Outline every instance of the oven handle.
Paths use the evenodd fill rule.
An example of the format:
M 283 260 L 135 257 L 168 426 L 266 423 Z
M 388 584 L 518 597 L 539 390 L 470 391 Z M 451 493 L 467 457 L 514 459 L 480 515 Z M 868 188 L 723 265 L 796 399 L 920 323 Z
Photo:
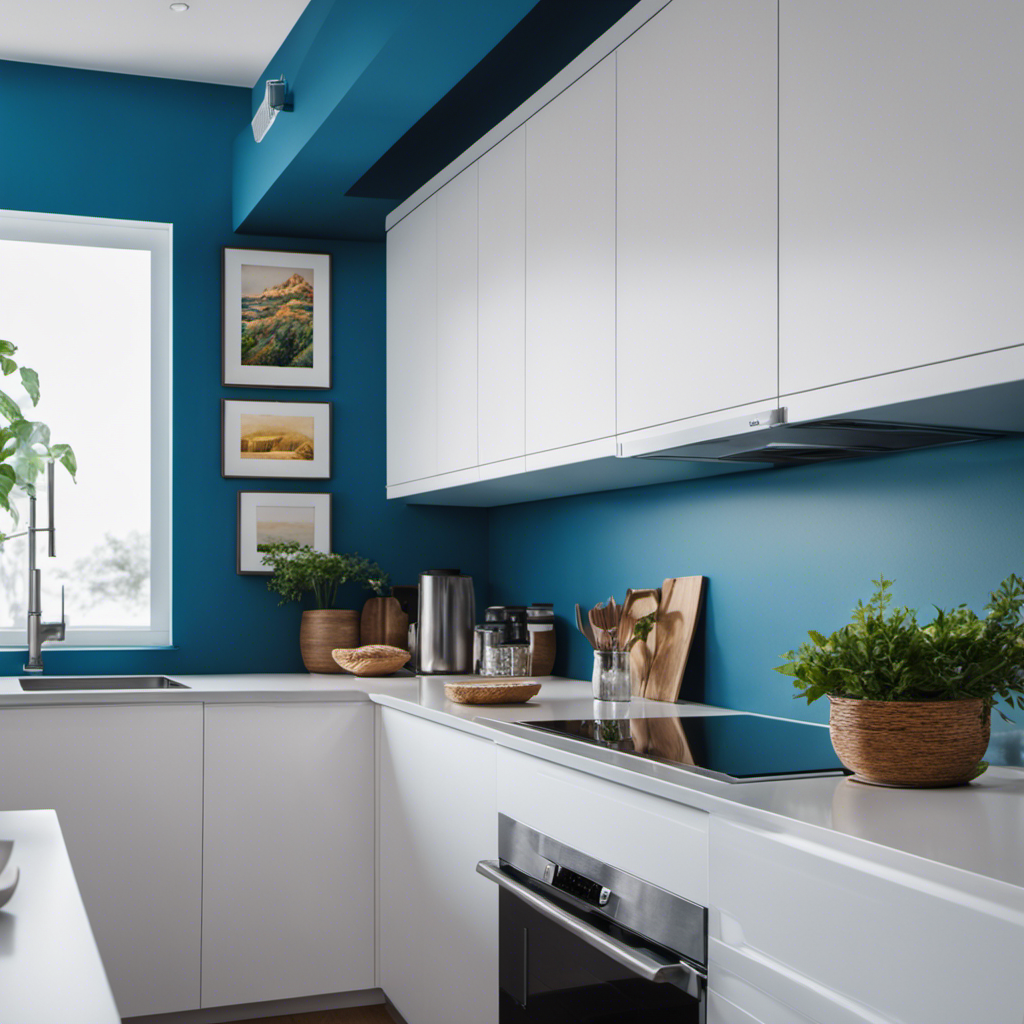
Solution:
M 662 961 L 638 951 L 580 919 L 513 878 L 500 868 L 499 861 L 483 860 L 476 865 L 477 872 L 513 894 L 533 909 L 568 930 L 582 940 L 632 971 L 647 981 L 673 984 L 699 1000 L 707 978 L 706 971 L 683 961 Z

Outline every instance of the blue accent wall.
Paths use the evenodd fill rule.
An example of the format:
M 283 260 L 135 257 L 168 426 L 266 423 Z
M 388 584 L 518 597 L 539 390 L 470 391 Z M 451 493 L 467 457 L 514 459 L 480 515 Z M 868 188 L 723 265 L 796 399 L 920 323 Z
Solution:
M 406 195 L 353 197 L 346 194 L 363 173 L 478 63 L 532 8 L 537 0 L 491 0 L 484 4 L 462 0 L 425 4 L 417 0 L 376 0 L 371 4 L 334 3 L 329 9 L 318 0 L 278 51 L 255 86 L 251 102 L 262 102 L 266 76 L 284 74 L 294 95 L 294 108 L 258 146 L 244 122 L 234 141 L 233 226 L 247 233 L 296 229 L 318 237 L 332 231 L 350 238 L 383 239 L 384 216 Z
M 236 500 L 239 490 L 329 491 L 333 492 L 335 550 L 356 550 L 380 562 L 396 582 L 412 582 L 427 564 L 458 565 L 482 582 L 487 578 L 487 512 L 415 507 L 385 501 L 385 272 L 383 244 L 232 234 L 232 141 L 250 119 L 250 90 L 0 61 L 0 207 L 25 211 L 169 222 L 174 225 L 173 577 L 174 649 L 169 651 L 71 651 L 55 645 L 44 648 L 47 671 L 58 674 L 143 672 L 186 673 L 302 671 L 297 645 L 299 605 L 280 607 L 262 578 L 236 576 Z M 220 301 L 221 247 L 228 246 L 332 252 L 334 390 L 323 392 L 223 388 L 220 384 Z M 224 397 L 334 401 L 333 478 L 329 481 L 223 480 L 220 475 L 220 400 Z M 19 673 L 24 651 L 1 651 L 0 674 Z M 366 593 L 354 588 L 343 595 L 345 607 L 360 607 Z M 111 369 L 111 393 L 95 397 L 96 402 L 116 402 L 116 368 Z M 124 486 L 133 485 L 129 466 Z
M 856 600 L 868 597 L 879 573 L 895 580 L 895 600 L 929 614 L 931 604 L 947 607 L 965 602 L 980 612 L 992 589 L 1011 572 L 1024 573 L 1024 439 L 1008 439 L 880 458 L 756 472 L 531 503 L 492 510 L 490 521 L 490 600 L 495 603 L 555 602 L 558 617 L 559 673 L 589 679 L 593 656 L 572 622 L 574 603 L 593 604 L 613 594 L 621 601 L 628 587 L 656 587 L 668 576 L 707 575 L 705 701 L 724 707 L 821 722 L 827 721 L 827 701 L 810 705 L 793 698 L 792 681 L 772 671 L 781 654 L 804 640 L 809 627 L 828 633 L 846 622 Z

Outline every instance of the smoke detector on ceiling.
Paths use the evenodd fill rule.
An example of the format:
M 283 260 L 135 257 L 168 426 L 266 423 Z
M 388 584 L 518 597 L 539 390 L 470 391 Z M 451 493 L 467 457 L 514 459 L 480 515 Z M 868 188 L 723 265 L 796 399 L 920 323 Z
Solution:
M 279 113 L 283 111 L 292 111 L 293 106 L 288 97 L 286 81 L 283 76 L 278 79 L 266 81 L 266 87 L 265 96 L 252 122 L 253 135 L 256 143 L 261 142 Z

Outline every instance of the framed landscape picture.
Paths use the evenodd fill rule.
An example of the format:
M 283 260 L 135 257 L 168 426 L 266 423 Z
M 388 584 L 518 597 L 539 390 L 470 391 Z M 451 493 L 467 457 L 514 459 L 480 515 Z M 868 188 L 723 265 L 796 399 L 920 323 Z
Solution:
M 332 406 L 330 402 L 298 402 L 247 400 L 222 400 L 222 477 L 231 478 L 323 479 L 330 478 Z
M 331 385 L 331 259 L 330 254 L 224 248 L 222 278 L 222 384 L 254 387 L 328 389 Z
M 238 499 L 237 574 L 270 575 L 270 570 L 263 564 L 261 551 L 268 544 L 294 541 L 326 553 L 331 552 L 331 495 L 310 493 L 239 492 Z

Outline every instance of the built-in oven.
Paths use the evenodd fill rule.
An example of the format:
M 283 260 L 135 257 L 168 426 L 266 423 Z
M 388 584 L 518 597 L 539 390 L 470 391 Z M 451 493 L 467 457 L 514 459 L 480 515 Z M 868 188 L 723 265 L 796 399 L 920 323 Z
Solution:
M 504 815 L 499 816 L 499 861 L 480 861 L 476 870 L 499 885 L 500 1024 L 706 1024 L 707 909 L 625 871 L 599 861 Z

